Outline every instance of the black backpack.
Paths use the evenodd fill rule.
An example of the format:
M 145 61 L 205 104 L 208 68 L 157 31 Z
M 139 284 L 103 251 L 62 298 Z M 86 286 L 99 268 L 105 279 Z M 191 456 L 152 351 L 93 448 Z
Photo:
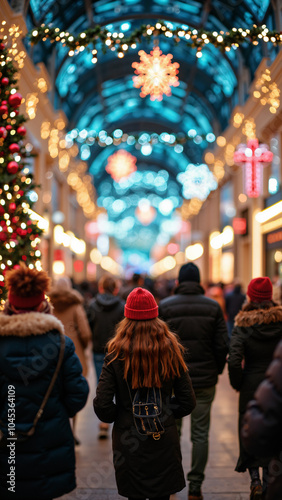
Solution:
M 159 418 L 162 411 L 162 400 L 160 388 L 143 388 L 137 389 L 132 400 L 132 398 L 130 390 L 128 386 L 132 407 L 133 417 L 136 429 L 139 434 L 144 435 L 152 436 L 154 440 L 159 440 L 161 436 L 164 432 L 164 428 Z

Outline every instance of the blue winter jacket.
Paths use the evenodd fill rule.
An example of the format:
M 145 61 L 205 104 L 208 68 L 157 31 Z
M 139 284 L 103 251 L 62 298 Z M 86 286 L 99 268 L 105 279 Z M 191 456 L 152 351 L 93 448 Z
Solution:
M 54 387 L 46 405 L 44 412 L 36 427 L 34 435 L 24 442 L 15 441 L 15 449 L 0 446 L 0 500 L 49 500 L 60 496 L 76 488 L 74 442 L 69 420 L 85 405 L 89 391 L 87 382 L 82 375 L 82 368 L 74 349 L 72 339 L 65 337 L 66 342 L 63 363 Z M 60 347 L 60 336 L 59 332 L 63 332 L 63 325 L 59 320 L 50 314 L 34 312 L 9 316 L 0 313 L 0 430 L 7 436 L 9 423 L 11 431 L 14 417 L 16 431 L 25 432 L 31 428 L 36 414 L 40 407 L 57 365 Z

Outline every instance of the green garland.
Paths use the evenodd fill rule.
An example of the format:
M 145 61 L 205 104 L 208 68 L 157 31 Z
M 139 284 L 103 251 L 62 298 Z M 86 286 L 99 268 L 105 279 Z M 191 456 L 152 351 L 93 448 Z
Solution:
M 118 56 L 123 57 L 125 52 L 130 48 L 136 48 L 137 44 L 141 44 L 142 38 L 148 39 L 161 36 L 174 39 L 176 45 L 182 40 L 189 46 L 196 49 L 200 58 L 202 48 L 210 43 L 223 51 L 228 51 L 232 48 L 236 48 L 245 43 L 250 43 L 257 45 L 259 41 L 270 42 L 274 45 L 282 44 L 282 34 L 274 30 L 270 30 L 264 25 L 259 27 L 255 25 L 250 29 L 234 28 L 228 32 L 212 32 L 201 29 L 184 29 L 180 27 L 171 30 L 162 20 L 153 25 L 142 25 L 133 31 L 129 36 L 125 36 L 123 32 L 112 32 L 98 25 L 93 28 L 87 29 L 77 35 L 74 35 L 66 31 L 62 31 L 58 28 L 52 27 L 44 24 L 37 28 L 33 28 L 28 34 L 31 43 L 36 44 L 42 41 L 50 40 L 51 43 L 60 43 L 69 49 L 69 55 L 71 56 L 92 44 L 94 48 L 93 52 L 93 63 L 97 62 L 97 43 L 102 44 L 102 52 L 104 53 L 108 50 L 117 50 Z
M 128 133 L 124 132 L 120 129 L 118 129 L 120 133 L 116 135 L 116 131 L 109 133 L 105 131 L 100 132 L 92 131 L 88 131 L 86 137 L 80 137 L 77 130 L 73 130 L 67 133 L 65 138 L 74 141 L 80 146 L 85 145 L 91 146 L 94 145 L 98 145 L 103 148 L 109 146 L 118 146 L 127 142 L 127 144 L 136 146 L 138 143 L 141 148 L 143 144 L 138 141 L 144 135 L 148 136 L 147 141 L 144 137 L 144 144 L 149 144 L 153 146 L 159 144 L 174 147 L 178 145 L 182 145 L 192 141 L 197 144 L 200 144 L 205 141 L 211 144 L 215 142 L 217 138 L 212 132 L 205 134 L 199 134 L 196 130 L 192 129 L 186 134 L 184 133 L 171 134 L 168 132 L 164 132 L 160 134 L 155 133 L 143 132 L 136 134 Z M 76 135 L 72 135 L 74 131 L 76 132 Z

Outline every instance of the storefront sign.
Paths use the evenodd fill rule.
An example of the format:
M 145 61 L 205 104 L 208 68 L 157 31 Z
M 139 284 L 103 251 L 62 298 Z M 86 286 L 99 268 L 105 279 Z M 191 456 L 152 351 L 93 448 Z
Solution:
M 235 218 L 233 218 L 233 223 L 232 223 L 234 231 L 234 234 L 238 234 L 241 235 L 246 234 L 247 228 L 247 222 L 245 218 L 241 218 L 237 217 Z

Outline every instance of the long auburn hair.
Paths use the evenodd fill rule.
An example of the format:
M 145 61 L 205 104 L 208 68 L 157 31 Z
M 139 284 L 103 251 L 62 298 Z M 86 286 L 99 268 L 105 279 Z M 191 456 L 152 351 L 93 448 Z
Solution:
M 175 334 L 171 333 L 165 322 L 157 318 L 149 320 L 132 320 L 125 317 L 117 326 L 115 336 L 108 342 L 107 346 L 110 357 L 109 363 L 117 359 L 121 359 L 124 363 L 124 379 L 126 379 L 130 371 L 132 376 L 131 384 L 133 389 L 144 387 L 162 387 L 162 382 L 176 376 L 180 376 L 180 367 L 185 371 L 188 370 L 183 358 L 184 349 L 178 340 Z

